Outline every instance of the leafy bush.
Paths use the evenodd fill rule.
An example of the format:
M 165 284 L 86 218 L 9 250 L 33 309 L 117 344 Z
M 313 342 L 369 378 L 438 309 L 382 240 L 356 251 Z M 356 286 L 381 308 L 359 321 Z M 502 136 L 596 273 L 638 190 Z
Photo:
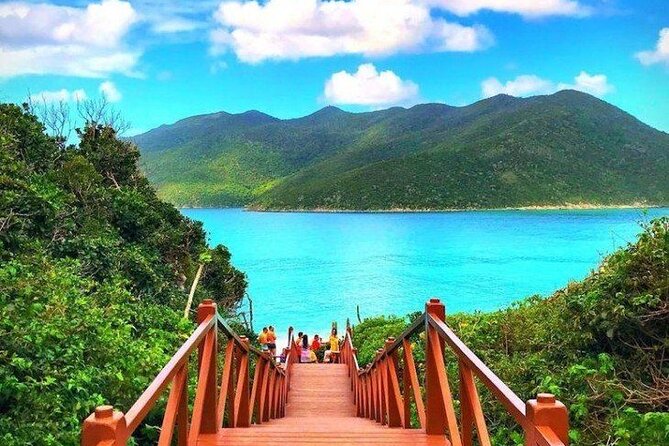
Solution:
M 507 309 L 489 313 L 447 315 L 447 322 L 464 342 L 525 401 L 540 392 L 552 392 L 569 407 L 571 426 L 570 437 L 576 446 L 623 445 L 669 445 L 669 386 L 667 358 L 669 329 L 669 218 L 662 218 L 648 224 L 636 242 L 613 253 L 582 282 L 571 284 L 546 299 L 535 296 L 515 304 Z M 354 341 L 359 350 L 361 363 L 369 361 L 374 350 L 382 345 L 383 336 L 400 334 L 407 324 L 405 320 L 380 317 L 365 320 L 354 329 Z M 515 424 L 488 392 L 482 391 L 482 402 L 495 445 L 518 444 L 520 438 L 514 428 Z M 447 359 L 448 373 L 452 380 L 457 376 L 456 363 Z M 419 374 L 423 371 L 419 347 L 416 351 Z
M 233 309 L 245 292 L 246 276 L 231 265 L 229 252 L 222 246 L 209 249 L 201 225 L 184 217 L 172 206 L 160 201 L 137 168 L 139 152 L 133 144 L 118 139 L 112 128 L 89 122 L 80 135 L 80 145 L 65 147 L 46 135 L 43 127 L 31 113 L 14 105 L 0 104 L 0 442 L 4 445 L 77 445 L 81 422 L 98 404 L 109 403 L 126 411 L 193 329 L 193 323 L 181 317 L 186 301 L 185 285 L 191 282 L 200 263 L 209 260 L 197 291 L 194 306 L 203 298 L 212 297 L 225 309 Z M 147 426 L 139 430 L 139 439 L 153 436 Z M 147 425 L 160 425 L 150 413 Z

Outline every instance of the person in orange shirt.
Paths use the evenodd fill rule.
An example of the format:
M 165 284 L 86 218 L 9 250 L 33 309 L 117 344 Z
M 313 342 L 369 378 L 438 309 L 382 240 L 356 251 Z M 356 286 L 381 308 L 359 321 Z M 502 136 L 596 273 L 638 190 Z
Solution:
M 262 352 L 263 351 L 267 351 L 268 349 L 268 328 L 264 326 L 261 332 L 258 337 L 258 341 L 261 347 Z
M 276 341 L 277 337 L 275 333 L 275 330 L 273 326 L 269 326 L 268 328 L 267 337 L 267 345 L 273 359 L 276 355 Z
M 312 341 L 310 348 L 311 351 L 316 359 L 315 363 L 319 361 L 318 360 L 316 356 L 316 352 L 320 349 L 321 345 L 320 338 L 318 334 L 315 334 Z

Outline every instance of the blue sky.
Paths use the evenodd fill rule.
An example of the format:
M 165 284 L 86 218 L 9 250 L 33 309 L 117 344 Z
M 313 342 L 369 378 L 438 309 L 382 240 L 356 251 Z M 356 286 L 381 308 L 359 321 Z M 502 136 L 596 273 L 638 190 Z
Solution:
M 130 133 L 136 133 L 195 114 L 219 111 L 240 112 L 254 108 L 281 118 L 303 116 L 329 104 L 356 111 L 435 101 L 461 106 L 498 93 L 525 96 L 550 93 L 565 88 L 577 88 L 607 100 L 660 130 L 669 131 L 669 3 L 665 0 L 273 0 L 256 1 L 238 0 L 211 1 L 141 0 L 137 1 L 103 0 L 95 2 L 55 0 L 49 3 L 26 1 L 0 2 L 0 100 L 21 102 L 29 95 L 47 101 L 69 101 L 106 95 L 133 125 Z

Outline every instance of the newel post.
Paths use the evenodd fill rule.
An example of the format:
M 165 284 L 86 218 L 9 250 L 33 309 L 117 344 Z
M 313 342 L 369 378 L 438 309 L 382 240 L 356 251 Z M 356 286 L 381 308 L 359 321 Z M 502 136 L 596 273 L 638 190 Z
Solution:
M 126 444 L 125 440 L 126 430 L 126 421 L 122 412 L 114 410 L 112 406 L 98 406 L 93 413 L 84 421 L 82 430 L 81 441 L 81 446 L 95 446 L 102 445 L 121 446 Z
M 525 432 L 525 446 L 537 446 L 536 432 L 535 428 L 543 427 L 547 427 L 551 429 L 565 446 L 567 446 L 569 441 L 568 432 L 569 427 L 568 410 L 564 404 L 556 400 L 554 395 L 546 393 L 539 393 L 536 398 L 526 402 L 526 415 L 528 422 L 528 426 Z
M 199 368 L 208 367 L 206 375 L 202 416 L 199 433 L 216 433 L 218 424 L 217 419 L 217 327 L 215 324 L 207 334 L 204 342 L 200 344 L 198 360 L 199 360 Z M 204 299 L 197 309 L 197 318 L 198 324 L 202 323 L 210 316 L 217 317 L 217 305 L 210 299 Z M 202 363 L 204 357 L 208 357 L 207 364 Z M 210 349 L 210 352 L 205 352 L 205 349 Z M 199 376 L 204 376 L 201 372 Z
M 425 385 L 426 389 L 426 424 L 425 428 L 428 435 L 445 435 L 447 415 L 442 396 L 442 392 L 438 375 L 438 367 L 444 368 L 444 364 L 437 364 L 434 359 L 433 349 L 439 349 L 442 353 L 444 348 L 443 340 L 439 339 L 438 345 L 432 345 L 430 333 L 434 329 L 429 323 L 428 317 L 426 320 L 426 352 L 425 356 L 426 360 Z M 445 306 L 439 299 L 431 298 L 426 304 L 425 313 L 438 320 L 445 321 Z

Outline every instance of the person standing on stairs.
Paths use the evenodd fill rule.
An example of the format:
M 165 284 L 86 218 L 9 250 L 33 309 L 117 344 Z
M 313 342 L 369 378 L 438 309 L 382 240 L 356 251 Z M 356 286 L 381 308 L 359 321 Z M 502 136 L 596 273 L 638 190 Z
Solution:
M 266 352 L 264 351 L 268 351 L 268 328 L 264 326 L 261 332 L 258 337 L 258 341 L 261 347 L 261 351 Z
M 337 331 L 336 327 L 333 327 L 331 333 L 329 340 L 330 348 L 325 351 L 323 362 L 325 363 L 330 362 L 334 360 L 333 356 L 338 357 L 339 353 L 339 339 L 337 336 Z
M 314 334 L 312 342 L 310 348 L 313 353 L 314 359 L 316 359 L 312 362 L 318 362 L 318 358 L 317 358 L 316 354 L 319 350 L 321 346 L 320 336 L 318 334 Z
M 273 326 L 269 326 L 266 338 L 267 338 L 267 345 L 273 361 L 274 359 L 275 361 L 276 351 L 276 341 L 277 337 L 275 333 L 275 330 Z
M 304 363 L 308 363 L 313 362 L 311 356 L 311 350 L 309 345 L 307 333 L 302 336 L 301 343 L 301 349 L 300 362 Z
M 302 342 L 303 332 L 299 332 L 295 344 L 297 352 L 297 356 L 298 362 L 303 362 L 301 361 L 302 349 Z

